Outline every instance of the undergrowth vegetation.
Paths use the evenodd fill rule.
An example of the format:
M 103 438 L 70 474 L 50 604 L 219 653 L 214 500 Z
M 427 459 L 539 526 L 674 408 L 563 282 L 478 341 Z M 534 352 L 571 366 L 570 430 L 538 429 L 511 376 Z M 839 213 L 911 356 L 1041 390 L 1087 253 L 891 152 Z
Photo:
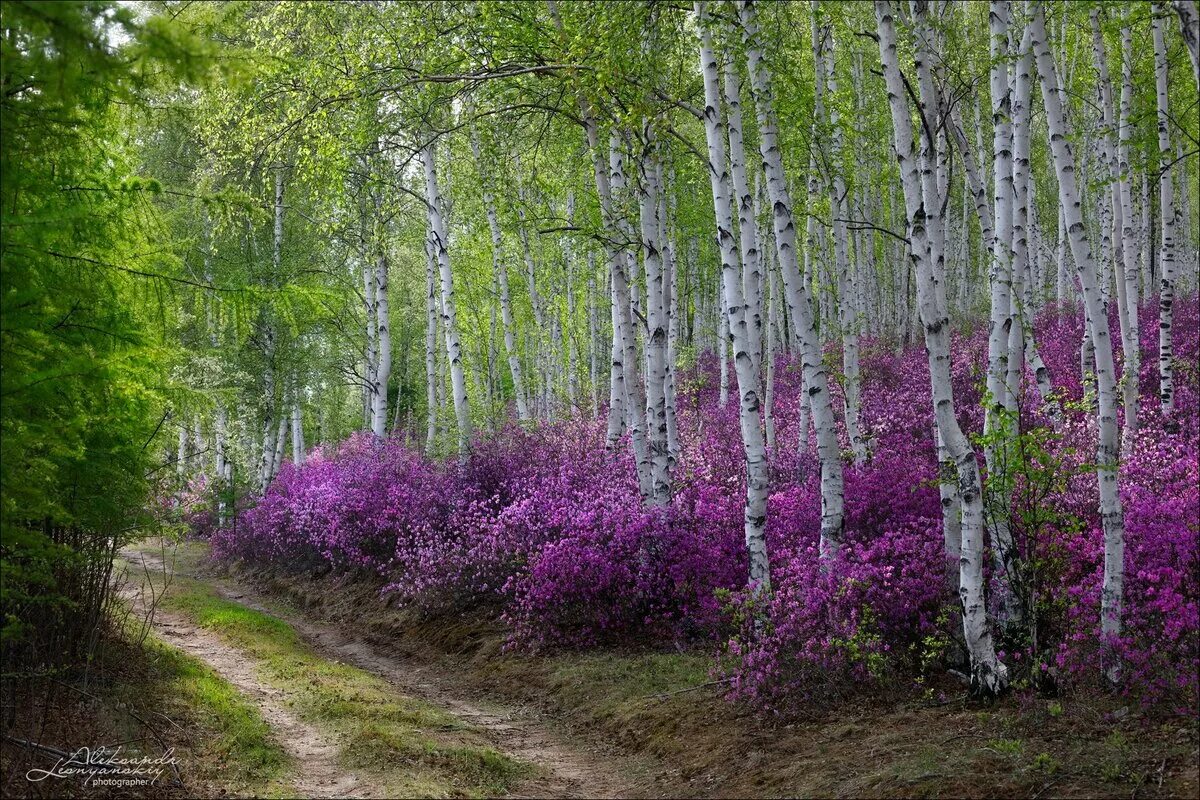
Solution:
M 714 363 L 702 362 L 681 378 L 679 424 L 683 448 L 675 468 L 677 492 L 665 510 L 643 507 L 627 450 L 606 451 L 598 422 L 577 419 L 525 430 L 513 426 L 478 444 L 465 462 L 433 462 L 394 439 L 354 438 L 335 449 L 314 452 L 299 469 L 287 464 L 267 492 L 232 524 L 211 532 L 214 555 L 292 571 L 348 572 L 378 583 L 389 598 L 430 615 L 471 612 L 500 616 L 510 628 L 509 647 L 529 650 L 646 643 L 719 646 L 717 667 L 733 696 L 779 712 L 885 686 L 919 686 L 931 672 L 960 664 L 954 565 L 945 563 L 926 356 L 865 345 L 863 424 L 873 447 L 863 466 L 846 465 L 846 545 L 833 565 L 819 559 L 820 495 L 812 447 L 797 448 L 799 390 L 794 369 L 780 369 L 774 411 L 780 445 L 772 455 L 773 491 L 768 509 L 771 590 L 747 589 L 740 502 L 744 492 L 735 408 L 718 404 Z M 1103 642 L 1098 635 L 1103 545 L 1094 472 L 1092 399 L 1072 374 L 1081 333 L 1079 318 L 1050 312 L 1039 323 L 1043 356 L 1056 381 L 1064 411 L 1061 424 L 1027 406 L 1022 411 L 1022 468 L 1013 481 L 1013 536 L 1024 566 L 1018 584 L 1022 622 L 1000 631 L 1004 659 L 1021 685 L 1049 692 L 1101 684 L 1104 661 L 1117 653 L 1122 665 L 1120 691 L 1165 711 L 1191 715 L 1197 710 L 1198 622 L 1196 373 L 1182 366 L 1177 373 L 1179 413 L 1170 422 L 1158 419 L 1153 329 L 1142 336 L 1142 426 L 1119 471 L 1126 516 L 1126 626 L 1119 641 Z M 986 331 L 955 340 L 955 386 L 969 431 L 982 430 L 981 387 Z M 1176 349 L 1181 365 L 1197 358 L 1197 305 L 1194 299 L 1176 304 Z M 198 504 L 189 511 L 200 530 L 213 527 L 209 510 Z

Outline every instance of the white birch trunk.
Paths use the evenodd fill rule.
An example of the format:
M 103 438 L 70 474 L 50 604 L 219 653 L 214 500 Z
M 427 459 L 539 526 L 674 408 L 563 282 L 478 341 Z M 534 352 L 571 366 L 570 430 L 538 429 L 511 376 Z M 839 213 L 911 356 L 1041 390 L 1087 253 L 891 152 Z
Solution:
M 1033 57 L 1029 36 L 1026 32 L 1022 37 L 1015 69 L 1013 114 L 1014 124 L 1014 205 L 1013 268 L 1014 281 L 1021 288 L 1012 295 L 1015 316 L 1013 338 L 1020 348 L 1011 348 L 1008 383 L 1018 391 L 1025 362 L 1033 369 L 1041 405 L 1057 425 L 1062 415 L 1054 394 L 1049 371 L 1041 357 L 1036 342 L 1033 323 L 1036 282 L 1034 264 L 1038 259 L 1035 236 L 1035 214 L 1034 187 L 1030 164 L 1033 67 Z
M 207 470 L 202 457 L 205 451 L 205 442 L 203 436 L 202 420 L 197 416 L 194 420 L 192 429 L 190 433 L 190 451 L 189 458 L 194 459 L 189 468 L 194 471 L 201 477 L 206 477 Z
M 224 400 L 218 397 L 216 404 L 213 439 L 214 447 L 214 487 L 218 495 L 218 525 L 222 527 L 225 523 L 224 503 L 225 489 L 224 483 L 226 456 L 227 428 L 227 413 Z M 220 348 L 220 311 L 215 293 L 209 299 L 206 322 L 208 329 L 210 346 L 215 353 Z M 209 285 L 213 286 L 212 259 L 211 220 L 206 211 L 203 216 L 204 251 L 203 256 L 205 282 Z
M 1173 304 L 1175 283 L 1176 231 L 1178 220 L 1174 200 L 1174 184 L 1169 166 L 1174 159 L 1169 130 L 1171 124 L 1168 105 L 1168 67 L 1165 37 L 1165 4 L 1154 2 L 1153 31 L 1155 57 L 1159 158 L 1160 171 L 1159 189 L 1161 234 L 1159 268 L 1159 369 L 1161 409 L 1165 417 L 1174 414 Z
M 991 71 L 990 82 L 993 128 L 993 155 L 995 210 L 994 237 L 991 252 L 990 290 L 991 306 L 988 354 L 987 392 L 990 396 L 985 415 L 985 435 L 996 430 L 1001 412 L 1012 409 L 1011 392 L 1007 384 L 1008 360 L 1008 340 L 1013 322 L 1011 292 L 1013 230 L 1013 167 L 1008 35 L 1010 11 L 1008 0 L 992 0 L 989 15 Z M 985 449 L 989 473 L 994 474 L 998 466 L 994 457 L 994 448 L 990 446 Z
M 761 282 L 760 250 L 757 221 L 754 215 L 754 202 L 746 170 L 741 107 L 741 83 L 735 61 L 731 58 L 724 61 L 724 96 L 727 108 L 726 121 L 729 145 L 729 165 L 737 211 L 738 229 L 743 278 L 743 298 L 746 303 L 744 310 L 749 328 L 749 352 L 753 374 L 760 375 L 760 360 L 762 333 L 762 320 L 761 307 L 754 302 L 758 295 Z
M 639 297 L 640 291 L 636 284 L 637 254 L 618 246 L 616 256 L 621 267 L 613 276 L 614 291 L 613 302 L 619 306 L 622 319 L 622 341 L 625 402 L 625 424 L 630 433 L 643 497 L 649 501 L 654 497 L 653 461 L 646 431 L 645 405 L 642 399 L 642 389 L 638 372 L 638 314 L 641 308 Z M 621 199 L 625 196 L 626 178 L 620 137 L 615 129 L 609 132 L 609 205 L 612 228 L 618 232 L 621 241 L 634 242 L 635 233 L 621 206 Z
M 1026 362 L 1033 369 L 1041 406 L 1057 424 L 1060 417 L 1058 405 L 1053 399 L 1050 376 L 1037 348 L 1033 328 L 1034 271 L 1031 262 L 1037 259 L 1033 240 L 1033 189 L 1030 165 L 1031 127 L 1032 54 L 1027 31 L 1020 41 L 1013 78 L 1013 170 L 1014 182 L 1013 254 L 1012 269 L 1013 283 L 1012 302 L 1014 319 L 1011 332 L 1007 384 L 1013 392 L 1020 392 Z
M 660 191 L 654 161 L 657 157 L 652 129 L 647 121 L 642 129 L 645 151 L 639 161 L 638 197 L 641 238 L 648 298 L 646 306 L 648 326 L 645 349 L 647 367 L 645 379 L 649 453 L 651 461 L 651 502 L 657 506 L 667 506 L 672 498 L 667 429 L 666 402 L 667 316 L 664 302 L 666 286 L 664 280 L 658 211 Z
M 258 492 L 265 492 L 271 481 L 271 471 L 274 467 L 275 449 L 275 417 L 269 409 L 263 422 L 263 440 L 262 449 L 263 457 L 258 470 Z
M 625 424 L 634 436 L 635 456 L 648 493 L 652 486 L 650 453 L 645 437 L 644 404 L 642 400 L 642 388 L 638 372 L 638 344 L 639 320 L 644 318 L 637 279 L 639 260 L 636 253 L 619 246 L 617 252 L 622 265 L 621 282 L 623 287 L 621 296 L 622 314 L 628 323 L 624 328 L 626 338 L 623 342 L 626 401 L 625 406 L 626 417 Z M 609 137 L 610 210 L 614 230 L 618 232 L 620 242 L 635 242 L 636 234 L 622 207 L 627 184 L 621 137 L 614 128 Z
M 458 431 L 458 447 L 460 458 L 465 458 L 470 449 L 472 430 L 461 344 L 458 331 L 456 306 L 452 274 L 442 209 L 442 201 L 436 176 L 434 143 L 430 142 L 422 151 L 422 159 L 424 168 L 426 201 L 432 246 L 439 267 L 441 287 L 442 324 L 450 370 L 453 399 Z
M 803 285 L 816 294 L 816 322 L 822 322 L 826 317 L 824 293 L 821 287 L 820 275 L 824 271 L 821 265 L 823 260 L 822 245 L 819 235 L 819 221 L 816 213 L 807 213 L 805 223 L 806 227 L 805 234 L 802 271 L 800 278 Z M 822 177 L 817 164 L 815 148 L 809 158 L 807 188 L 807 202 L 809 209 L 815 205 L 821 192 Z M 817 83 L 817 104 L 824 104 L 820 98 L 821 84 Z M 815 123 L 812 128 L 813 139 L 820 133 Z
M 946 446 L 944 437 L 939 426 L 935 423 L 935 430 L 939 467 L 939 494 L 942 511 L 944 548 L 946 560 L 946 581 L 948 586 L 953 587 L 957 584 L 962 554 L 962 505 L 958 489 L 957 468 L 955 462 Z
M 1175 167 L 1171 170 L 1177 183 L 1176 190 L 1177 247 L 1176 260 L 1176 274 L 1178 281 L 1174 287 L 1175 294 L 1187 293 L 1197 288 L 1197 279 L 1200 275 L 1200 228 L 1192 202 L 1190 175 L 1195 174 L 1195 161 L 1190 159 L 1196 155 L 1195 151 L 1186 152 L 1183 137 L 1175 137 L 1176 152 Z
M 388 393 L 392 364 L 392 348 L 390 330 L 390 313 L 388 293 L 388 262 L 384 237 L 385 232 L 382 214 L 382 196 L 376 192 L 374 199 L 376 214 L 374 243 L 377 250 L 375 258 L 374 275 L 375 312 L 377 336 L 377 358 L 374 373 L 375 390 L 372 407 L 371 430 L 375 438 L 383 438 L 386 434 L 388 403 Z
M 587 255 L 588 276 L 587 283 L 588 350 L 589 366 L 589 386 L 591 414 L 592 418 L 597 418 L 599 414 L 599 354 L 601 347 L 597 306 L 595 274 L 595 256 L 590 251 Z
M 1153 211 L 1149 186 L 1149 177 L 1143 172 L 1141 182 L 1141 201 L 1142 219 L 1141 234 L 1142 256 L 1141 260 L 1142 268 L 1142 299 L 1149 301 L 1153 295 L 1155 290 L 1154 282 Z
M 438 313 L 437 294 L 437 266 L 431 230 L 427 225 L 425 245 L 426 261 L 426 310 L 425 365 L 427 412 L 426 452 L 431 453 L 436 443 L 439 409 L 438 393 L 439 373 L 437 365 L 437 317 Z
M 1055 297 L 1059 312 L 1063 313 L 1070 298 L 1068 283 L 1069 279 L 1066 264 L 1067 255 L 1066 248 L 1065 215 L 1060 205 L 1058 212 L 1058 223 L 1056 245 L 1056 292 Z
M 288 432 L 290 428 L 290 420 L 287 414 L 280 417 L 274 441 L 275 443 L 275 449 L 272 455 L 272 462 L 270 474 L 269 483 L 277 476 L 282 466 L 285 452 Z
M 362 274 L 364 293 L 364 302 L 366 322 L 366 349 L 364 361 L 365 381 L 363 403 L 363 424 L 366 429 L 371 427 L 373 410 L 378 389 L 376 371 L 378 362 L 377 353 L 377 310 L 375 294 L 376 286 L 374 271 L 368 260 L 364 258 L 362 262 Z
M 703 317 L 702 298 L 699 263 L 699 238 L 693 235 L 688 239 L 688 301 L 685 305 L 685 311 L 690 310 L 692 315 L 688 338 L 688 344 L 700 350 L 702 338 L 702 323 Z
M 1030 122 L 1031 118 L 1032 60 L 1028 33 L 1022 36 L 1016 57 L 1013 79 L 1013 190 L 1012 269 L 1013 291 L 1011 297 L 1014 318 L 1010 337 L 1009 370 L 1007 381 L 1010 391 L 1019 394 L 1027 356 L 1026 349 L 1032 342 L 1032 312 L 1028 301 L 1031 291 L 1031 256 L 1030 229 L 1032 198 L 1031 191 L 1032 176 L 1030 162 L 1031 138 Z M 1039 377 L 1039 395 L 1044 391 Z M 1044 404 L 1048 398 L 1042 393 L 1041 399 Z
M 611 383 L 613 400 L 620 399 L 620 407 L 611 402 L 608 432 L 609 449 L 615 447 L 620 436 L 622 420 L 631 420 L 629 432 L 635 456 L 639 488 L 643 498 L 649 498 L 651 491 L 648 451 L 631 390 L 630 384 L 636 380 L 636 346 L 633 336 L 633 323 L 628 300 L 629 290 L 625 261 L 627 254 L 620 248 L 609 243 L 606 247 L 609 264 L 613 334 Z M 611 180 L 599 139 L 599 129 L 589 102 L 580 96 L 579 105 L 592 158 L 594 177 L 603 218 L 609 231 L 617 230 L 619 210 L 614 207 Z M 551 11 L 558 23 L 555 6 L 551 2 Z M 626 409 L 634 412 L 625 414 Z
M 718 244 L 721 255 L 724 304 L 734 350 L 734 361 L 740 399 L 740 419 L 747 474 L 744 531 L 750 566 L 749 583 L 754 592 L 769 588 L 769 566 L 765 535 L 769 475 L 761 425 L 761 412 L 758 392 L 759 376 L 753 372 L 754 361 L 748 349 L 752 346 L 751 331 L 745 313 L 746 301 L 743 295 L 744 276 L 740 274 L 733 235 L 732 190 L 726 164 L 725 144 L 722 129 L 719 67 L 713 49 L 706 4 L 700 0 L 695 3 L 700 39 L 699 54 L 705 89 L 704 121 L 708 156 L 708 169 L 714 204 Z
M 1129 158 L 1132 135 L 1133 61 L 1132 31 L 1126 17 L 1122 32 L 1122 88 L 1121 92 L 1118 145 L 1118 190 L 1122 220 L 1121 231 L 1122 260 L 1119 264 L 1118 300 L 1124 310 L 1122 325 L 1122 341 L 1125 360 L 1122 378 L 1125 424 L 1122 451 L 1128 453 L 1138 426 L 1140 355 L 1140 325 L 1138 313 L 1138 247 L 1134 231 L 1134 218 L 1132 174 Z
M 185 467 L 187 460 L 187 455 L 188 433 L 186 422 L 181 416 L 178 421 L 179 427 L 178 434 L 177 451 L 175 461 L 177 482 L 182 486 L 185 476 Z
M 1107 637 L 1114 637 L 1120 634 L 1123 589 L 1124 533 L 1121 503 L 1117 488 L 1118 447 L 1113 354 L 1098 284 L 1096 267 L 1087 239 L 1076 182 L 1074 155 L 1070 146 L 1060 97 L 1057 71 L 1045 35 L 1043 7 L 1035 2 L 1030 27 L 1040 77 L 1052 153 L 1068 235 L 1091 324 L 1098 389 L 1099 440 L 1097 457 L 1102 519 L 1105 543 L 1105 557 L 1101 614 L 1102 633 Z M 1109 670 L 1110 677 L 1115 676 L 1115 670 Z
M 1099 176 L 1103 186 L 1096 204 L 1099 232 L 1099 248 L 1098 279 L 1104 311 L 1108 313 L 1113 274 L 1116 257 L 1114 233 L 1114 211 L 1119 210 L 1118 196 L 1114 189 L 1114 182 L 1117 178 L 1116 158 L 1114 101 L 1100 22 L 1100 9 L 1094 6 L 1089 12 L 1089 21 L 1093 37 L 1093 61 L 1098 75 L 1097 86 L 1099 113 Z
M 216 480 L 220 481 L 224 474 L 227 457 L 227 452 L 226 448 L 228 419 L 226 410 L 223 403 L 218 403 L 216 411 L 214 438 L 214 463 Z M 222 487 L 218 486 L 218 492 Z
M 796 230 L 778 137 L 770 74 L 759 39 L 758 25 L 753 0 L 738 0 L 739 15 L 746 44 L 750 78 L 756 106 L 761 154 L 772 211 L 777 255 L 798 343 L 802 361 L 806 390 L 817 435 L 818 456 L 821 466 L 822 521 L 821 534 L 821 550 L 824 558 L 835 559 L 839 551 L 844 525 L 844 486 L 842 464 L 827 376 L 809 294 L 800 277 L 796 240 Z
M 768 290 L 767 303 L 768 314 L 766 344 L 765 402 L 763 412 L 768 453 L 774 452 L 776 445 L 776 432 L 773 411 L 776 358 L 775 354 L 780 325 L 778 306 L 779 293 L 776 273 L 769 263 L 769 257 L 763 259 L 768 262 L 766 266 Z M 764 254 L 770 251 L 764 247 Z
M 624 352 L 620 306 L 615 291 L 610 288 L 610 322 L 613 333 L 611 340 L 610 389 L 610 399 L 607 424 L 607 447 L 611 450 L 615 448 L 625 429 L 626 412 L 625 414 L 626 395 L 623 368 Z M 610 256 L 610 268 L 613 261 Z
M 275 376 L 274 372 L 275 336 L 273 322 L 268 318 L 265 323 L 263 333 L 265 341 L 263 349 L 266 362 L 264 373 L 263 395 L 266 408 L 263 431 L 259 480 L 260 491 L 265 491 L 274 475 L 274 455 L 276 448 L 276 434 L 274 417 L 275 401 Z M 282 264 L 283 218 L 283 167 L 277 165 L 274 174 L 274 220 L 272 258 L 274 280 L 278 281 L 281 274 Z
M 612 337 L 611 344 L 610 392 L 607 432 L 607 448 L 615 449 L 625 428 L 626 406 L 630 403 L 625 370 L 626 344 L 631 324 L 627 301 L 628 291 L 624 279 L 624 253 L 610 243 L 605 244 L 608 263 Z M 599 131 L 588 101 L 580 97 L 579 104 L 593 165 L 594 179 L 604 222 L 611 231 L 615 229 L 612 204 L 611 180 L 603 150 L 599 140 Z M 643 497 L 648 496 L 649 484 L 648 476 L 643 473 L 641 462 L 637 462 L 639 486 Z M 551 9 L 558 25 L 556 6 L 551 0 Z
M 879 0 L 875 4 L 880 51 L 893 125 L 893 134 L 905 198 L 910 256 L 916 267 L 918 280 L 918 301 L 925 334 L 935 415 L 948 454 L 955 465 L 962 507 L 959 588 L 966 646 L 970 658 L 972 692 L 991 697 L 1005 690 L 1008 682 L 1007 669 L 996 656 L 985 603 L 983 565 L 984 551 L 981 485 L 976 457 L 955 416 L 950 370 L 950 340 L 949 321 L 945 308 L 939 308 L 933 268 L 930 262 L 926 208 L 937 203 L 935 182 L 931 170 L 923 169 L 919 172 L 912 131 L 911 113 L 899 64 L 891 3 Z M 930 82 L 926 68 L 922 87 L 923 105 L 931 110 L 935 103 L 924 92 Z M 924 6 L 914 2 L 914 16 L 923 26 Z M 932 149 L 936 143 L 927 135 L 925 148 Z M 922 117 L 930 119 L 928 109 Z
M 293 463 L 297 466 L 301 466 L 305 460 L 305 446 L 303 430 L 303 418 L 298 390 L 293 390 L 291 417 L 291 435 Z
M 729 397 L 729 382 L 728 345 L 729 333 L 726 300 L 722 286 L 718 284 L 717 312 L 718 316 L 717 322 L 716 351 L 719 368 L 719 393 L 718 402 L 720 408 L 724 408 L 728 405 Z
M 969 214 L 971 203 L 971 190 L 968 180 L 964 179 L 962 184 L 959 235 L 956 240 L 958 245 L 956 252 L 955 265 L 956 284 L 955 291 L 955 304 L 948 309 L 964 316 L 967 312 L 967 297 L 968 283 L 970 279 L 970 235 Z
M 842 168 L 843 138 L 840 113 L 835 102 L 830 104 L 828 122 L 832 133 L 831 154 L 833 179 L 828 187 L 833 218 L 832 223 L 838 296 L 839 326 L 842 337 L 845 411 L 845 425 L 855 464 L 860 465 L 866 460 L 867 450 L 861 432 L 859 420 L 861 389 L 860 382 L 858 317 L 856 283 L 850 261 L 847 221 L 849 217 L 848 190 Z M 830 94 L 836 93 L 838 88 L 836 77 L 834 56 L 836 48 L 831 25 L 823 25 L 815 34 L 814 46 L 817 65 L 817 79 Z
M 478 132 L 472 127 L 471 136 L 471 146 L 480 172 L 482 195 L 491 238 L 493 271 L 500 302 L 505 352 L 512 380 L 518 419 L 525 422 L 530 419 L 524 378 L 517 345 L 506 259 L 503 250 L 503 239 L 493 194 L 490 188 L 490 176 L 484 173 L 484 169 Z
M 574 322 L 576 314 L 575 283 L 575 253 L 570 237 L 566 235 L 561 242 L 566 276 L 564 291 L 566 295 L 566 322 L 563 330 L 567 348 L 567 398 L 572 414 L 576 416 L 579 412 L 578 358 L 577 343 L 574 334 Z M 573 189 L 568 189 L 566 204 L 567 227 L 573 227 L 575 220 L 575 197 Z
M 1198 90 L 1200 90 L 1200 11 L 1197 6 L 1196 0 L 1172 0 L 1172 4 L 1179 18 L 1181 35 L 1188 49 L 1189 55 L 1193 65 L 1194 76 Z
M 227 444 L 227 413 L 223 403 L 217 405 L 215 439 L 216 437 L 215 475 L 217 498 L 217 519 L 219 527 L 224 527 L 227 520 L 227 504 L 226 500 L 231 484 L 232 462 L 228 460 L 226 450 Z
M 663 182 L 661 160 L 657 160 L 657 181 L 660 189 L 658 209 L 659 217 L 659 235 L 662 246 L 662 255 L 664 278 L 664 292 L 663 305 L 667 321 L 666 374 L 664 384 L 667 442 L 670 465 L 673 469 L 676 458 L 682 449 L 678 434 L 675 372 L 678 355 L 677 345 L 679 334 L 679 271 L 675 253 L 673 229 L 674 209 L 674 199 L 668 200 L 674 179 L 672 170 L 670 174 L 671 184 Z

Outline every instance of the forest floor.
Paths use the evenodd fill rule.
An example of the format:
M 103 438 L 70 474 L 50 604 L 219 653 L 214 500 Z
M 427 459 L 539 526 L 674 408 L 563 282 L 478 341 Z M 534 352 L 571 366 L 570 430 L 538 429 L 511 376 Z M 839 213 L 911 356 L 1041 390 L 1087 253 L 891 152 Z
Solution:
M 289 782 L 297 797 L 438 797 L 451 796 L 608 797 L 637 795 L 635 776 L 647 774 L 647 765 L 563 739 L 553 726 L 530 711 L 469 696 L 457 689 L 452 678 L 429 664 L 380 650 L 347 626 L 324 625 L 207 568 L 196 547 L 173 552 L 145 547 L 123 553 L 130 566 L 132 591 L 142 607 L 155 603 L 154 626 L 165 640 L 201 660 L 248 697 L 275 732 L 290 760 Z
M 793 720 L 766 719 L 722 698 L 710 675 L 711 655 L 703 653 L 602 652 L 528 657 L 503 651 L 503 631 L 493 623 L 456 619 L 422 623 L 382 602 L 374 588 L 350 580 L 231 572 L 214 566 L 201 543 L 186 543 L 173 550 L 148 543 L 125 553 L 138 603 L 156 603 L 155 626 L 163 639 L 209 666 L 254 705 L 285 754 L 285 769 L 258 788 L 243 781 L 229 793 L 321 796 L 728 797 L 732 796 L 1071 797 L 1195 797 L 1200 789 L 1197 726 L 1182 719 L 1150 719 L 1110 697 L 1065 700 L 1013 699 L 991 706 L 907 699 L 852 702 L 834 712 Z

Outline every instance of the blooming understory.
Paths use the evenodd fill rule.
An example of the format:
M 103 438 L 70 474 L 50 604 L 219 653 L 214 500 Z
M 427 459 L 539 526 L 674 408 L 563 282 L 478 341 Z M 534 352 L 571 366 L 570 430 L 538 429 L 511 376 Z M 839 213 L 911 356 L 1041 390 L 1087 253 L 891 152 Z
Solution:
M 746 587 L 747 562 L 743 540 L 744 465 L 735 402 L 719 407 L 715 364 L 709 360 L 679 374 L 679 432 L 674 501 L 660 510 L 642 504 L 628 448 L 605 450 L 603 420 L 575 419 L 525 430 L 514 425 L 478 442 L 465 463 L 433 461 L 395 439 L 376 441 L 365 435 L 313 452 L 299 469 L 287 464 L 265 494 L 233 523 L 212 533 L 213 554 L 293 571 L 351 571 L 382 584 L 385 595 L 428 614 L 483 613 L 500 616 L 510 628 L 510 646 L 524 649 L 706 643 L 720 650 L 718 665 L 736 697 L 775 711 L 891 682 L 914 682 L 959 659 L 955 566 L 945 558 L 926 357 L 919 349 L 896 354 L 881 342 L 864 341 L 862 351 L 862 423 L 872 454 L 863 466 L 846 465 L 846 541 L 834 565 L 819 560 L 820 498 L 814 444 L 798 448 L 799 374 L 782 357 L 772 410 L 777 431 L 767 529 L 772 581 L 769 593 Z M 1096 430 L 1079 373 L 1080 314 L 1047 311 L 1037 325 L 1038 343 L 1065 410 L 1057 427 L 1039 411 L 1032 373 L 1022 390 L 1020 469 L 1013 470 L 1011 528 L 1020 558 L 1024 626 L 1001 632 L 1006 664 L 1029 685 L 1063 687 L 1096 684 L 1114 653 L 1121 660 L 1122 692 L 1179 713 L 1196 713 L 1200 589 L 1197 402 L 1198 306 L 1194 297 L 1175 306 L 1176 416 L 1164 421 L 1157 405 L 1157 329 L 1142 325 L 1140 428 L 1119 470 L 1126 525 L 1124 629 L 1118 641 L 1102 642 L 1098 633 L 1103 546 L 1094 469 Z M 981 432 L 986 330 L 954 342 L 954 388 L 960 419 L 967 431 Z

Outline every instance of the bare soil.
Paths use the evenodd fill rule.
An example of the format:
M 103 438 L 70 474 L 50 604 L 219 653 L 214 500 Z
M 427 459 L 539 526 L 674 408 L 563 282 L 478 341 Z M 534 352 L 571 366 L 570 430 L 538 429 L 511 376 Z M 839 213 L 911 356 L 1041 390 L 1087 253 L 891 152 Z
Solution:
M 532 707 L 475 700 L 439 665 L 374 646 L 350 626 L 324 624 L 265 602 L 265 598 L 249 586 L 230 577 L 216 575 L 183 558 L 173 566 L 181 575 L 206 582 L 224 599 L 276 617 L 288 623 L 302 639 L 324 657 L 349 664 L 382 677 L 403 693 L 419 698 L 480 729 L 495 748 L 514 759 L 535 765 L 538 773 L 516 789 L 516 796 L 536 798 L 595 798 L 645 796 L 636 776 L 647 774 L 647 765 L 611 752 L 570 741 Z M 251 663 L 216 636 L 176 616 L 156 608 L 153 625 L 167 641 L 201 659 L 254 701 L 296 762 L 295 790 L 307 797 L 383 797 L 382 789 L 338 766 L 338 745 L 288 711 L 283 693 L 261 684 Z M 171 570 L 160 554 L 150 551 L 124 552 L 135 572 Z M 143 600 L 139 587 L 130 590 L 138 603 Z
M 165 641 L 203 661 L 224 679 L 253 701 L 295 765 L 291 782 L 298 795 L 315 798 L 361 797 L 370 798 L 385 796 L 380 788 L 369 784 L 354 773 L 347 772 L 338 764 L 338 744 L 295 716 L 287 707 L 285 693 L 262 684 L 252 662 L 226 644 L 216 635 L 160 608 L 153 608 L 152 625 Z M 125 584 L 123 592 L 137 610 L 144 614 L 151 612 L 152 603 L 142 581 L 132 580 Z M 153 554 L 138 555 L 133 574 L 144 574 L 144 567 L 159 571 L 165 569 L 161 559 Z

